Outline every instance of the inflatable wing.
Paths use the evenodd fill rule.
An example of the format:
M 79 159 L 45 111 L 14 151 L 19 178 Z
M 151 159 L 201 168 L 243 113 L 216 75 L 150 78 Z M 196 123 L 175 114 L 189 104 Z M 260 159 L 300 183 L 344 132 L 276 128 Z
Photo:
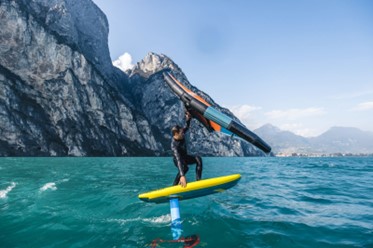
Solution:
M 182 100 L 188 111 L 206 127 L 210 131 L 215 131 L 224 133 L 230 135 L 236 135 L 241 138 L 251 143 L 265 152 L 268 153 L 271 151 L 271 147 L 267 144 L 259 137 L 244 126 L 231 118 L 212 107 L 212 106 L 201 97 L 186 87 L 177 80 L 171 73 L 167 72 L 162 72 L 165 80 L 174 93 Z

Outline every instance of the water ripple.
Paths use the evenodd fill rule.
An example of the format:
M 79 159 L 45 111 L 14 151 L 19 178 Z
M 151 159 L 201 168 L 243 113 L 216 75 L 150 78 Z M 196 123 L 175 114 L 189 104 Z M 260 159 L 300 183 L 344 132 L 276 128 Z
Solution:
M 373 247 L 373 184 L 373 158 L 204 158 L 204 178 L 240 173 L 242 177 L 241 181 L 234 187 L 222 193 L 186 201 L 180 203 L 184 235 L 197 234 L 201 237 L 200 247 Z M 0 238 L 2 247 L 148 247 L 152 240 L 157 238 L 171 239 L 169 205 L 145 203 L 136 198 L 139 193 L 163 187 L 172 183 L 176 171 L 171 158 L 14 158 L 1 160 L 0 207 Z M 194 180 L 193 167 L 187 175 L 189 181 Z

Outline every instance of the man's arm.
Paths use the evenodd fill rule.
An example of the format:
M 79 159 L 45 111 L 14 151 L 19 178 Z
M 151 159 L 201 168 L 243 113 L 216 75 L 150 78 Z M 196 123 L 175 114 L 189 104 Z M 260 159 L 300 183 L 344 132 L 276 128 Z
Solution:
M 184 134 L 188 129 L 189 129 L 191 120 L 192 118 L 192 116 L 187 110 L 185 114 L 186 120 L 186 125 L 183 129 Z
M 171 148 L 173 152 L 174 158 L 175 158 L 177 163 L 177 168 L 178 166 L 180 176 L 184 176 L 183 166 L 181 162 L 181 158 L 176 146 L 175 145 L 173 141 L 171 147 Z
M 179 152 L 178 152 L 176 147 L 173 142 L 171 146 L 175 159 L 176 159 L 177 166 L 179 170 L 180 178 L 179 183 L 182 187 L 186 187 L 187 183 L 185 175 L 184 176 L 183 166 L 181 162 L 181 160 Z

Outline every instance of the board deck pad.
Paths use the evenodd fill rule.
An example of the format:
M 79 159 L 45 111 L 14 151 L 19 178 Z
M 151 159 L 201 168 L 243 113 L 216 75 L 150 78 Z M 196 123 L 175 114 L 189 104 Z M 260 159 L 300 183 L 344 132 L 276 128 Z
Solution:
M 190 199 L 224 191 L 236 185 L 241 177 L 240 173 L 231 175 L 201 180 L 199 181 L 188 183 L 186 187 L 184 188 L 179 185 L 156 190 L 141 194 L 137 197 L 141 200 L 148 202 L 160 203 L 169 202 L 169 200 L 173 198 L 177 198 L 181 201 L 182 200 Z

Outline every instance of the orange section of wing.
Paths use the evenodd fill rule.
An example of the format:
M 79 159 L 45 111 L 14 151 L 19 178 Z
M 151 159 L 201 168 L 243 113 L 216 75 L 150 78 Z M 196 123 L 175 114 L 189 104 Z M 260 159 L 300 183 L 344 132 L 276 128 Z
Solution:
M 173 76 L 172 74 L 168 73 L 168 74 L 183 90 L 196 99 L 205 104 L 208 106 L 211 106 L 211 104 L 210 104 L 201 97 L 186 87 L 174 77 Z M 207 120 L 211 127 L 216 131 L 221 131 L 221 126 L 214 122 L 210 120 Z
M 212 106 L 207 102 L 201 97 L 186 87 L 180 82 L 175 78 L 174 78 L 172 74 L 168 73 L 168 74 L 181 88 L 196 99 L 200 101 L 208 106 Z
M 210 124 L 212 128 L 216 131 L 221 131 L 221 126 L 216 123 L 212 121 L 209 121 Z

